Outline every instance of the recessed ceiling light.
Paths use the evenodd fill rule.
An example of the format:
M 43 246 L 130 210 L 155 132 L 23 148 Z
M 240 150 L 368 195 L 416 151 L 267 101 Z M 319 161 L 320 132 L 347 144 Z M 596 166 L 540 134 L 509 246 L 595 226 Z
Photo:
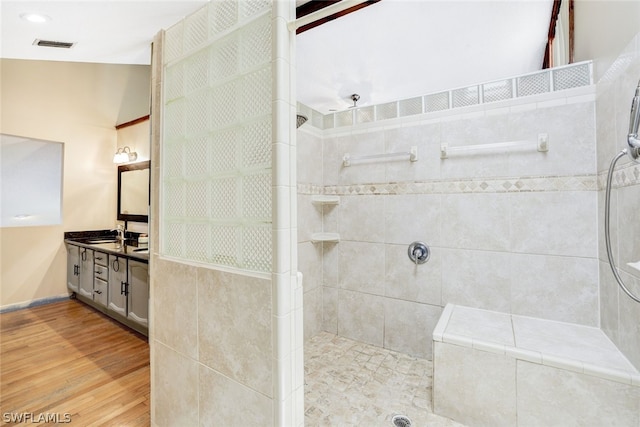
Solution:
M 24 13 L 20 15 L 21 20 L 22 19 L 33 23 L 43 23 L 51 20 L 51 18 L 46 15 L 35 13 Z

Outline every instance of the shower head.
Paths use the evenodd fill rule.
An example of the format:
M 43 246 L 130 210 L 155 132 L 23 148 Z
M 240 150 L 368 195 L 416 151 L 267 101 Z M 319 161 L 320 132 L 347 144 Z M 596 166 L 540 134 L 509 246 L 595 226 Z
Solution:
M 305 115 L 299 114 L 297 114 L 297 119 L 296 128 L 298 128 L 304 124 L 308 119 Z
M 638 135 L 640 124 L 640 80 L 635 90 L 635 94 L 632 100 L 630 118 L 628 140 L 629 149 L 628 151 L 633 160 L 639 162 L 640 152 L 640 139 Z

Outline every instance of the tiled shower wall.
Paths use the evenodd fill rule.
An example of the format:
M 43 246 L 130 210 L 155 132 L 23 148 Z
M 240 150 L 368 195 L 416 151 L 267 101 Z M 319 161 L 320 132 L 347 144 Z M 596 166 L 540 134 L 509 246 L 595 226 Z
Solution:
M 603 188 L 611 159 L 621 150 L 627 146 L 626 139 L 629 129 L 629 117 L 631 100 L 640 77 L 640 32 L 626 48 L 598 84 L 596 107 L 597 115 L 597 144 L 598 168 Z M 614 259 L 627 286 L 636 296 L 640 295 L 640 272 L 627 264 L 640 261 L 640 225 L 637 220 L 640 206 L 640 166 L 632 163 L 625 157 L 619 161 L 616 170 L 611 201 L 611 234 Z M 599 246 L 601 327 L 610 338 L 636 367 L 640 369 L 640 304 L 632 300 L 618 287 L 608 264 L 603 233 L 601 231 Z M 600 191 L 598 201 L 600 213 L 604 216 L 604 191 Z M 603 230 L 600 224 L 599 231 Z
M 430 357 L 430 334 L 441 309 L 448 302 L 601 327 L 635 365 L 640 367 L 640 306 L 619 290 L 609 269 L 603 240 L 604 182 L 611 158 L 626 145 L 630 101 L 640 76 L 640 35 L 635 36 L 597 86 L 435 114 L 321 131 L 322 121 L 314 114 L 314 126 L 298 131 L 299 266 L 305 274 L 305 337 L 325 330 L 408 353 Z M 640 228 L 634 220 L 640 197 L 640 167 L 623 158 L 614 177 L 611 230 L 615 257 L 626 285 L 640 295 L 640 273 L 626 263 L 638 261 L 640 250 Z M 477 152 L 442 160 L 437 156 L 441 141 L 453 146 L 525 139 L 534 141 L 538 132 L 549 134 L 550 152 L 543 154 L 535 151 Z M 412 145 L 419 146 L 419 162 L 393 161 L 341 167 L 341 156 L 348 151 L 353 155 L 407 150 Z M 432 258 L 427 264 L 416 267 L 409 263 L 405 249 L 411 241 L 420 239 L 432 245 Z M 341 243 L 311 243 L 310 234 L 317 231 L 340 231 Z M 320 207 L 311 204 L 311 194 L 340 194 L 341 205 Z
M 300 129 L 298 143 L 299 165 L 299 267 L 305 275 L 305 331 L 308 336 L 321 329 L 375 345 L 424 357 L 431 358 L 431 333 L 446 302 L 595 326 L 599 324 L 598 307 L 597 187 L 595 137 L 595 86 L 587 87 L 420 116 L 323 131 Z M 341 166 L 344 153 L 354 156 L 409 150 L 410 146 L 418 146 L 419 162 L 397 159 Z M 453 154 L 440 160 L 440 143 L 458 146 L 515 141 L 528 140 L 528 147 Z M 407 256 L 408 245 L 417 239 L 431 246 L 431 260 L 416 267 Z M 321 229 L 340 233 L 340 243 L 310 243 L 308 233 Z M 311 205 L 309 200 L 313 192 L 340 195 L 340 204 L 332 207 Z M 536 152 L 535 145 L 539 133 L 547 133 L 551 149 L 546 153 Z

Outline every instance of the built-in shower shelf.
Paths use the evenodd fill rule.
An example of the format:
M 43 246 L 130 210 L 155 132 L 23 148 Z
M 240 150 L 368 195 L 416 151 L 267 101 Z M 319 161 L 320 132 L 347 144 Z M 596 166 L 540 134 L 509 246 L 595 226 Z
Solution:
M 340 202 L 340 197 L 338 196 L 326 195 L 314 195 L 311 199 L 312 203 L 318 205 L 338 205 Z
M 340 235 L 337 233 L 322 232 L 318 233 L 315 233 L 311 235 L 311 241 L 314 242 L 336 242 L 336 243 L 340 241 Z

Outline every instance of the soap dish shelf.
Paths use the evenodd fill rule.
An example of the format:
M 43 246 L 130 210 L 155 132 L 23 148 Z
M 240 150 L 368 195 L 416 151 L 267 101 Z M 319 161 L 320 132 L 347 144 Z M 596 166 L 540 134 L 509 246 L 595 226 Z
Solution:
M 340 202 L 340 197 L 338 196 L 324 195 L 314 195 L 311 199 L 312 203 L 318 205 L 338 205 Z
M 340 241 L 340 237 L 338 233 L 319 232 L 321 233 L 315 233 L 311 235 L 311 241 L 314 242 L 336 242 L 336 243 Z

